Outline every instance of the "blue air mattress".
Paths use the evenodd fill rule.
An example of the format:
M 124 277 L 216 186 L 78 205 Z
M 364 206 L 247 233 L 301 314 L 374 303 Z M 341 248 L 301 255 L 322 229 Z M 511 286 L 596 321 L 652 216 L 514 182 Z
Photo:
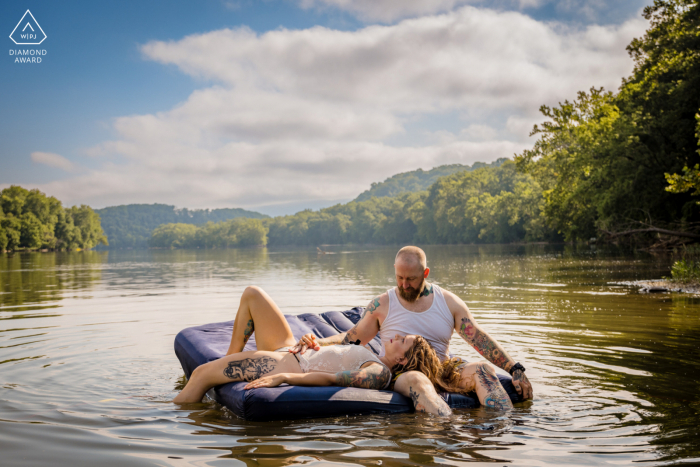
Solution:
M 301 387 L 284 385 L 279 387 L 244 390 L 245 382 L 223 384 L 211 389 L 208 395 L 243 419 L 254 421 L 286 420 L 377 413 L 401 413 L 414 411 L 410 399 L 391 391 L 335 387 Z M 175 338 L 175 352 L 188 379 L 197 366 L 222 357 L 228 349 L 232 332 L 233 320 L 183 329 Z M 344 312 L 333 311 L 320 314 L 285 315 L 296 339 L 310 332 L 321 338 L 347 331 L 359 320 L 363 309 L 358 307 Z M 480 405 L 475 393 L 471 397 L 459 394 L 443 394 L 451 408 L 474 408 Z M 502 384 L 515 403 L 520 401 L 509 376 L 498 374 Z M 376 353 L 381 347 L 381 342 L 377 336 L 369 344 Z M 256 350 L 254 333 L 243 350 Z

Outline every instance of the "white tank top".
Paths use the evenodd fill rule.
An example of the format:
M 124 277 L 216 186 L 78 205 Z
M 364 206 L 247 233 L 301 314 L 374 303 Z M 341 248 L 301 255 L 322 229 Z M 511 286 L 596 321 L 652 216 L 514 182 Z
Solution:
M 307 350 L 304 354 L 294 354 L 298 356 L 301 369 L 304 373 L 315 372 L 319 372 L 336 373 L 346 371 L 358 371 L 366 362 L 376 362 L 387 368 L 375 354 L 361 346 L 355 345 L 333 345 L 321 347 L 318 351 L 311 349 Z M 388 381 L 387 386 L 389 385 L 390 381 Z
M 387 315 L 380 328 L 380 338 L 385 346 L 396 334 L 403 335 L 413 334 L 423 336 L 435 349 L 439 358 L 443 360 L 449 357 L 449 344 L 454 328 L 454 318 L 447 305 L 441 290 L 437 285 L 432 284 L 434 297 L 431 307 L 423 312 L 412 312 L 402 306 L 396 293 L 396 288 L 388 289 L 389 301 L 389 309 Z M 383 346 L 379 356 L 384 356 L 385 352 Z

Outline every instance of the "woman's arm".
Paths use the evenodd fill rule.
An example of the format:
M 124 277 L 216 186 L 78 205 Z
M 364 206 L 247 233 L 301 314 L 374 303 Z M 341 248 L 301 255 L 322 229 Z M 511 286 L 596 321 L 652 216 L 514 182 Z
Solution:
M 251 389 L 261 387 L 274 387 L 284 383 L 299 386 L 334 386 L 353 387 L 373 389 L 383 389 L 387 385 L 391 378 L 391 371 L 383 365 L 377 363 L 373 363 L 356 371 L 346 371 L 335 373 L 312 372 L 304 374 L 302 373 L 283 373 L 262 377 L 246 385 L 245 389 Z

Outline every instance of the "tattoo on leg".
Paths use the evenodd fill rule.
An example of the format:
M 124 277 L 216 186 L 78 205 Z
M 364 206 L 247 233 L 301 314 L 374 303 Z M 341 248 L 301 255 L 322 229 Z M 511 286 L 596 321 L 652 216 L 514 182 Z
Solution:
M 257 358 L 248 358 L 236 361 L 229 362 L 228 366 L 224 369 L 223 373 L 227 378 L 238 381 L 252 381 L 261 377 L 275 369 L 277 362 L 276 360 L 270 357 L 259 357 Z
M 252 319 L 251 318 L 248 322 L 244 331 L 243 339 L 243 343 L 245 347 L 245 345 L 254 331 L 254 323 Z
M 463 318 L 459 330 L 459 334 L 469 343 L 482 355 L 489 361 L 502 368 L 508 363 L 508 359 L 504 354 L 502 350 L 491 337 L 476 326 L 470 318 Z
M 485 364 L 479 364 L 476 369 L 476 375 L 482 385 L 488 391 L 484 401 L 486 406 L 489 407 L 503 410 L 511 408 L 512 404 L 508 395 L 503 388 L 493 369 L 489 366 Z

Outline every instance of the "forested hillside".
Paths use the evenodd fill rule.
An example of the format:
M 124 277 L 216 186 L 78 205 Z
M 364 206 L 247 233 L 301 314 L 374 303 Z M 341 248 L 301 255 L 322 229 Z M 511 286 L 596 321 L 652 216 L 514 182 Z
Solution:
M 499 167 L 486 167 L 471 171 L 463 171 L 440 178 L 426 191 L 404 193 L 393 197 L 374 197 L 365 201 L 354 201 L 316 211 L 306 210 L 292 215 L 252 222 L 210 224 L 199 228 L 177 224 L 161 226 L 153 235 L 150 245 L 160 247 L 219 247 L 254 244 L 271 246 L 341 244 L 346 243 L 369 244 L 442 243 L 490 243 L 551 240 L 560 238 L 546 224 L 542 211 L 544 200 L 541 188 L 531 176 L 519 173 L 513 161 L 507 161 Z
M 96 210 L 102 220 L 102 225 L 110 243 L 110 248 L 148 248 L 150 236 L 159 225 L 174 223 L 182 224 L 201 225 L 210 222 L 220 222 L 241 217 L 262 219 L 269 216 L 260 213 L 237 208 L 189 210 L 185 208 L 176 210 L 175 206 L 162 204 L 133 204 L 127 205 L 114 206 Z
M 360 194 L 354 201 L 364 201 L 368 200 L 372 197 L 391 197 L 408 192 L 416 192 L 426 190 L 441 177 L 464 171 L 470 171 L 486 167 L 497 167 L 507 160 L 506 158 L 501 158 L 489 164 L 478 162 L 474 163 L 472 166 L 459 164 L 455 164 L 439 166 L 427 171 L 420 169 L 414 171 L 397 174 L 379 183 L 372 183 L 371 188 Z
M 36 188 L 30 191 L 19 186 L 12 186 L 0 191 L 0 252 L 5 250 L 32 249 L 70 250 L 75 249 L 89 249 L 100 243 L 107 244 L 107 240 L 100 225 L 100 217 L 89 206 L 83 205 L 64 208 L 58 198 L 47 196 Z

